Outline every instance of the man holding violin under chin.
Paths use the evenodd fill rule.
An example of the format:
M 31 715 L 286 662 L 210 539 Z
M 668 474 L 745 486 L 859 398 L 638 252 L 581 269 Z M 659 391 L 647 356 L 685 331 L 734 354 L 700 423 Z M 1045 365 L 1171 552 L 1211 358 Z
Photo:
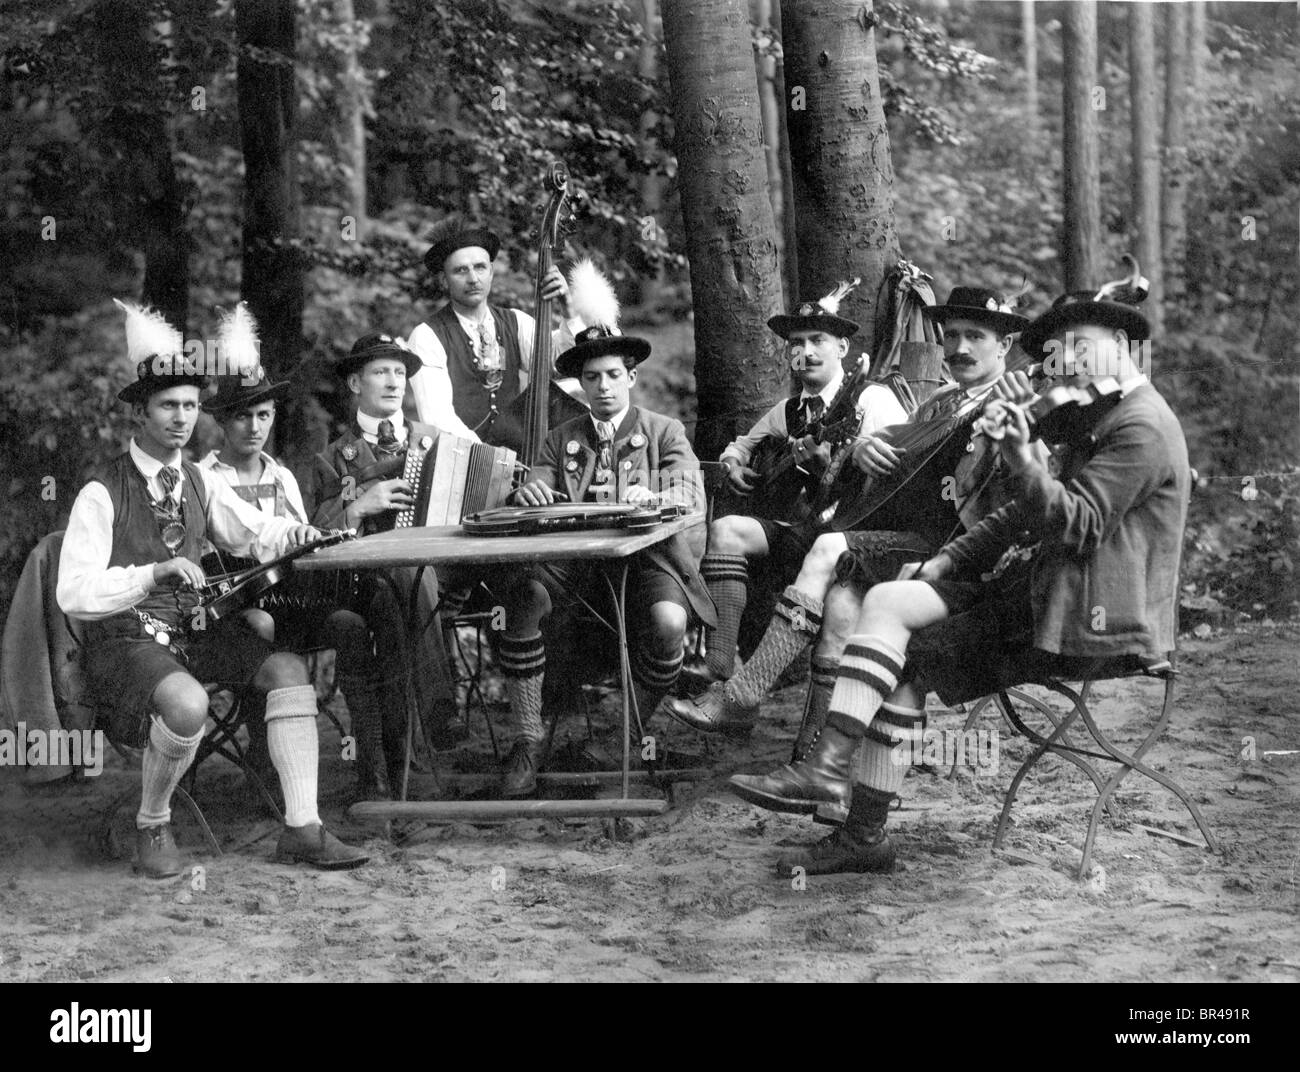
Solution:
M 120 392 L 118 398 L 132 406 L 137 430 L 127 451 L 81 489 L 73 505 L 60 557 L 57 602 L 66 615 L 86 622 L 80 663 L 89 689 L 108 710 L 110 739 L 143 750 L 141 806 L 137 814 L 137 871 L 155 879 L 179 875 L 183 866 L 170 826 L 170 799 L 197 752 L 209 708 L 203 681 L 247 681 L 264 696 L 269 752 L 284 794 L 286 824 L 277 847 L 277 857 L 334 870 L 366 863 L 366 854 L 341 842 L 324 828 L 317 811 L 318 748 L 315 693 L 303 658 L 280 651 L 250 630 L 192 631 L 202 609 L 196 590 L 206 581 L 198 562 L 206 539 L 225 552 L 269 561 L 321 535 L 315 528 L 262 512 L 240 498 L 227 483 L 183 459 L 181 452 L 194 430 L 204 378 L 184 361 L 182 336 L 158 314 L 126 306 L 128 351 L 139 377 Z
M 825 728 L 806 758 L 763 777 L 737 775 L 730 780 L 736 794 L 763 808 L 846 820 L 830 837 L 779 863 L 814 871 L 891 871 L 896 852 L 884 830 L 889 805 L 902 786 L 907 767 L 893 762 L 894 736 L 875 719 L 882 704 L 920 711 L 930 690 L 950 705 L 986 695 L 1000 687 L 999 662 L 1025 650 L 1048 671 L 1076 679 L 1102 660 L 1136 668 L 1163 660 L 1174 647 L 1178 567 L 1190 487 L 1188 456 L 1179 421 L 1130 356 L 1130 343 L 1148 338 L 1148 323 L 1132 306 L 1108 298 L 1112 288 L 1063 296 L 1022 334 L 1021 345 L 1032 358 L 1044 358 L 1045 372 L 1103 401 L 1066 407 L 1067 420 L 1051 420 L 1033 398 L 1021 373 L 1003 377 L 984 413 L 1016 491 L 1012 500 L 926 561 L 905 567 L 898 580 L 870 588 L 840 664 Z M 1034 414 L 1045 438 L 1060 443 L 1055 476 L 1033 451 Z M 858 747 L 866 750 L 867 784 L 851 791 L 852 760 Z

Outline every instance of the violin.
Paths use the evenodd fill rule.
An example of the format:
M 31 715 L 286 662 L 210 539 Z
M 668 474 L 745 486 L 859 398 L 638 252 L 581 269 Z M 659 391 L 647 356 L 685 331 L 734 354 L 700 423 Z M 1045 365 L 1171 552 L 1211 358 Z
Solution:
M 991 399 L 986 403 L 982 414 L 975 423 L 975 430 L 996 442 L 1005 439 L 1007 427 L 1013 422 L 1013 407 L 1018 408 L 1025 414 L 1033 436 L 1051 443 L 1076 443 L 1086 438 L 1102 417 L 1112 409 L 1122 396 L 1122 388 L 1115 377 L 1101 377 L 1084 386 L 1055 385 L 1034 396 L 1029 402 L 1018 405 L 1003 399 Z
M 247 570 L 208 578 L 208 583 L 197 591 L 207 619 L 214 622 L 227 618 L 255 604 L 259 598 L 288 577 L 293 567 L 293 561 L 316 550 L 356 537 L 355 530 L 334 530 L 324 534 L 318 539 L 293 548 L 280 557 Z

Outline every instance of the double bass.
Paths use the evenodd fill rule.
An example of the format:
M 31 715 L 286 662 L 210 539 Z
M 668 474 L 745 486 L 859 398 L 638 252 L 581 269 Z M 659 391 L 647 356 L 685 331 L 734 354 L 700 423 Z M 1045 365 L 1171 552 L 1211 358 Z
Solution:
M 564 163 L 556 161 L 551 166 L 546 179 L 549 196 L 538 233 L 537 260 L 533 313 L 535 328 L 532 361 L 528 388 L 506 406 L 485 437 L 486 442 L 494 446 L 506 446 L 519 443 L 519 463 L 526 470 L 536 463 L 551 427 L 588 412 L 587 407 L 562 390 L 554 381 L 554 352 L 551 328 L 553 301 L 542 297 L 544 281 L 554 263 L 555 251 L 560 242 L 561 225 L 572 222 L 572 212 L 568 203 L 569 176 Z

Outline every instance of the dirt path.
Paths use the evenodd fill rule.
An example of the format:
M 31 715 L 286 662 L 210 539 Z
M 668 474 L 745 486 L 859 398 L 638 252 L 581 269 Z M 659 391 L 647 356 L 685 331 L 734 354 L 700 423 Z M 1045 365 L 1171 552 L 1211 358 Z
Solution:
M 771 870 L 780 846 L 820 837 L 823 830 L 799 818 L 770 815 L 739 802 L 723 789 L 727 772 L 765 769 L 786 756 L 799 690 L 788 690 L 765 707 L 769 720 L 750 746 L 719 749 L 716 778 L 678 791 L 677 806 L 664 818 L 628 822 L 615 842 L 601 823 L 516 822 L 498 828 L 411 828 L 399 844 L 369 833 L 372 867 L 335 875 L 289 869 L 270 862 L 275 830 L 223 800 L 238 781 L 234 769 L 217 760 L 200 777 L 202 801 L 229 850 L 221 859 L 195 853 L 205 877 L 155 885 L 132 877 L 127 864 L 93 858 L 86 845 L 111 796 L 135 784 L 136 775 L 115 762 L 100 777 L 57 796 L 31 796 L 8 780 L 0 797 L 0 980 L 674 980 L 1300 980 L 1300 756 L 1262 757 L 1266 750 L 1300 749 L 1296 626 L 1283 625 L 1186 642 L 1175 723 L 1148 758 L 1187 787 L 1224 845 L 1221 856 L 1141 831 L 1135 823 L 1195 837 L 1195 828 L 1175 798 L 1154 784 L 1130 777 L 1119 793 L 1121 821 L 1104 820 L 1094 857 L 1105 873 L 1081 884 L 1074 879 L 1092 791 L 1076 769 L 1051 759 L 1023 787 L 1005 856 L 989 851 L 1001 796 L 1028 744 L 1002 730 L 998 773 L 909 777 L 895 824 L 901 863 L 894 875 L 811 878 L 803 890 Z M 1153 682 L 1112 682 L 1097 688 L 1099 718 L 1121 744 L 1134 744 L 1159 687 Z M 349 774 L 338 760 L 323 765 L 328 817 L 338 817 Z M 959 727 L 960 715 L 940 713 L 932 726 Z M 1254 738 L 1257 761 L 1242 761 L 1243 739 Z M 343 835 L 361 840 L 367 831 L 340 824 Z M 199 844 L 192 831 L 181 830 L 188 849 Z

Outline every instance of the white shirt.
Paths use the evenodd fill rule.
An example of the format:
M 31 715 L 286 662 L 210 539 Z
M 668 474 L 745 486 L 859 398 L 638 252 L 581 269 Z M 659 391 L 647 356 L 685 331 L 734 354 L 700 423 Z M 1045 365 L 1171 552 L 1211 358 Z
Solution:
M 478 441 L 478 436 L 462 422 L 455 411 L 446 350 L 431 327 L 421 322 L 409 334 L 406 343 L 421 359 L 423 366 L 408 382 L 408 388 L 414 401 L 419 421 L 433 425 L 454 435 Z M 536 326 L 534 318 L 520 309 L 504 310 L 515 317 L 518 333 L 523 386 L 527 385 L 532 363 Z M 564 322 L 552 335 L 553 353 L 557 356 L 574 345 L 574 336 L 586 326 L 581 319 L 574 317 Z M 452 307 L 457 319 L 468 338 L 472 349 L 477 354 L 479 346 L 479 323 L 464 316 Z M 569 394 L 575 394 L 576 380 L 557 381 Z M 491 313 L 485 309 L 485 316 L 491 318 Z
M 891 389 L 879 384 L 868 384 L 859 397 L 857 405 L 860 416 L 857 438 L 863 438 L 887 426 L 904 423 L 907 419 L 906 412 Z M 785 400 L 773 406 L 746 434 L 740 436 L 725 448 L 719 461 L 731 460 L 741 465 L 747 465 L 759 443 L 770 435 L 787 439 L 788 434 L 785 418 Z M 843 369 L 817 394 L 828 406 L 842 383 Z M 805 391 L 800 394 L 800 401 L 811 395 Z
M 408 432 L 404 416 L 400 411 L 389 417 L 381 418 L 366 414 L 358 409 L 356 413 L 356 420 L 365 441 L 373 445 L 377 444 L 379 439 L 379 425 L 382 420 L 389 420 L 393 427 L 393 434 L 399 444 L 405 443 Z
M 111 568 L 114 510 L 107 488 L 98 480 L 84 485 L 74 502 L 62 546 L 56 599 L 63 612 L 74 618 L 86 620 L 104 619 L 128 609 L 154 590 L 153 561 Z M 214 545 L 232 554 L 268 561 L 288 550 L 289 534 L 298 522 L 266 514 L 239 498 L 224 480 L 205 479 L 208 537 Z M 150 496 L 161 500 L 164 491 L 159 476 L 164 464 L 142 451 L 133 439 L 129 449 L 131 460 L 145 477 Z M 179 455 L 172 466 L 181 474 L 171 498 L 179 502 L 185 478 Z
M 306 524 L 307 515 L 297 480 L 291 470 L 280 464 L 269 454 L 261 451 L 260 456 L 263 467 L 262 479 L 258 483 L 275 484 L 280 486 L 289 505 Z M 240 485 L 239 474 L 235 467 L 221 462 L 217 451 L 213 450 L 198 463 L 200 469 L 212 472 L 226 480 L 232 487 Z M 275 497 L 260 497 L 257 502 L 257 507 L 264 512 L 275 514 Z

